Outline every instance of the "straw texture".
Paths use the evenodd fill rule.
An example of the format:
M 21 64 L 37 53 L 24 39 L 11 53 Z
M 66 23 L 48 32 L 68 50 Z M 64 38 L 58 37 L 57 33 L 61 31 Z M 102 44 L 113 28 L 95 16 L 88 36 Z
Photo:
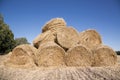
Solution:
M 77 32 L 74 28 L 70 27 L 68 27 L 64 28 L 59 29 L 58 33 L 57 31 L 57 41 L 60 46 L 66 49 L 68 49 L 75 45 L 75 43 L 76 45 L 79 40 L 79 36 Z
M 53 19 L 52 19 L 43 26 L 42 31 L 43 32 L 48 31 L 46 30 L 51 30 L 53 28 L 62 27 L 66 27 L 66 23 L 63 18 L 55 18 Z
M 22 44 L 24 45 L 20 45 L 13 49 L 12 53 L 8 60 L 8 61 L 5 62 L 5 65 L 15 67 L 31 67 L 35 66 L 36 60 L 36 55 L 37 49 L 32 46 L 27 44 Z
M 45 32 L 38 35 L 33 41 L 33 43 L 34 47 L 39 48 L 40 44 L 45 43 L 43 42 L 53 41 L 54 42 L 56 38 L 57 37 L 53 34 L 55 33 L 53 32 L 49 30 Z
M 93 61 L 93 57 L 92 59 L 93 55 L 92 57 L 92 52 L 84 46 L 82 45 L 78 45 L 76 46 L 71 48 L 67 51 L 66 56 L 66 61 L 65 59 L 67 66 L 91 66 Z
M 65 66 L 64 60 L 65 54 L 65 53 L 64 49 L 63 49 L 55 43 L 53 42 L 48 42 L 41 44 L 41 45 L 38 50 L 37 57 L 37 62 L 39 67 L 42 66 L 47 67 L 54 66 L 58 66 L 56 67 L 61 66 Z
M 79 35 L 79 44 L 83 44 L 88 47 L 92 49 L 94 46 L 102 44 L 102 40 L 100 34 L 95 30 L 85 30 L 87 31 L 80 32 Z
M 113 49 L 107 46 L 103 45 L 99 45 L 99 47 L 98 45 L 94 51 L 94 59 L 95 57 L 94 61 L 95 61 L 93 65 L 94 66 L 114 66 L 117 62 L 117 56 Z

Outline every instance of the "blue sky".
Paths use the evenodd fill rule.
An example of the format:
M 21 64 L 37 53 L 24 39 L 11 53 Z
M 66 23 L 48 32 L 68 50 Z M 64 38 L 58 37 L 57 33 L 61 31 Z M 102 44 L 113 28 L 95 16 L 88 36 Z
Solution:
M 80 32 L 84 30 L 91 29 L 95 29 L 100 33 L 102 37 L 103 43 L 111 47 L 115 50 L 120 50 L 120 8 L 120 0 L 0 0 L 0 13 L 2 13 L 4 17 L 5 22 L 10 26 L 10 28 L 14 34 L 15 38 L 24 37 L 25 37 L 29 40 L 28 41 L 32 43 L 33 39 L 39 34 L 41 33 L 42 26 L 48 21 L 52 18 L 60 17 L 64 18 L 67 23 L 68 26 L 72 26 Z

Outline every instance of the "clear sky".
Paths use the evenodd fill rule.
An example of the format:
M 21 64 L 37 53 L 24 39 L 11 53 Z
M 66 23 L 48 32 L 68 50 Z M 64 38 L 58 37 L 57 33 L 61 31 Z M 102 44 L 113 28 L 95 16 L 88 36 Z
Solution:
M 120 50 L 120 0 L 0 0 L 0 13 L 2 13 L 4 17 L 5 22 L 10 26 L 10 28 L 14 34 L 15 38 L 24 37 L 25 37 L 29 40 L 28 41 L 32 43 L 33 39 L 39 34 L 41 33 L 42 26 L 48 21 L 52 18 L 60 17 L 64 18 L 67 23 L 68 26 L 72 26 L 80 32 L 84 30 L 91 29 L 95 29 L 100 33 L 102 37 L 103 43 L 111 47 L 115 50 Z

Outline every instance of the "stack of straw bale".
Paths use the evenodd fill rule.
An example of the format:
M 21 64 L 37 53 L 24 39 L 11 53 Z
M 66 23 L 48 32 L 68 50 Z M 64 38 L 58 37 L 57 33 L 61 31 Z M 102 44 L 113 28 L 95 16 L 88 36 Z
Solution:
M 42 31 L 42 33 L 36 37 L 33 41 L 34 48 L 35 46 L 38 50 L 37 54 L 37 58 L 38 66 L 65 66 L 66 62 L 65 59 L 67 51 L 68 50 L 78 43 L 79 41 L 79 35 L 77 31 L 72 27 L 67 27 L 66 25 L 66 21 L 65 23 L 64 19 L 60 18 L 56 18 L 49 21 L 49 22 L 44 25 L 46 26 L 43 26 Z
M 67 27 L 65 20 L 61 18 L 55 18 L 46 23 L 44 27 L 43 25 L 42 33 L 33 41 L 33 43 L 35 47 L 37 43 L 38 53 L 39 56 L 36 57 L 39 57 L 38 60 L 40 66 L 43 65 L 49 66 L 50 65 L 56 65 L 54 64 L 49 64 L 52 63 L 51 58 L 48 58 L 51 60 L 45 62 L 45 60 L 48 55 L 46 57 L 42 57 L 42 56 L 47 54 L 51 54 L 52 50 L 53 50 L 57 51 L 53 49 L 53 45 L 55 49 L 55 46 L 61 48 L 63 54 L 64 52 L 65 56 L 64 60 L 59 59 L 62 61 L 65 61 L 65 64 L 68 66 L 105 66 L 106 63 L 106 66 L 113 65 L 116 63 L 116 53 L 110 48 L 109 47 L 103 51 L 99 52 L 98 47 L 98 46 L 103 45 L 101 49 L 104 49 L 104 44 L 102 44 L 102 39 L 99 33 L 95 30 L 86 30 L 82 32 L 78 33 L 73 27 Z M 99 60 L 101 60 L 103 57 L 98 55 L 104 55 L 104 56 L 105 61 L 104 59 L 100 64 Z M 55 55 L 59 55 L 60 53 L 60 49 L 59 51 L 55 53 L 54 51 L 53 54 Z M 105 58 L 106 57 L 111 60 L 109 61 L 113 61 L 111 62 L 105 63 L 108 61 Z M 99 57 L 98 61 L 97 59 L 97 57 L 96 56 L 100 56 Z M 51 47 L 51 50 L 46 48 Z M 53 61 L 55 60 L 52 57 Z M 107 49 L 109 50 L 107 53 Z M 41 36 L 44 35 L 44 37 Z M 110 55 L 113 54 L 112 56 Z
M 80 32 L 79 35 L 79 44 L 81 44 L 85 46 L 91 50 L 93 54 L 93 58 L 94 58 L 92 66 L 111 66 L 116 64 L 117 60 L 117 56 L 113 49 L 107 46 L 102 43 L 102 39 L 99 33 L 95 30 L 85 30 L 87 31 Z
M 10 59 L 6 63 L 6 65 L 12 64 L 15 65 L 25 66 L 26 65 L 33 66 L 33 65 L 41 67 L 60 66 L 80 66 L 84 67 L 89 66 L 110 66 L 115 65 L 117 61 L 117 57 L 116 54 L 113 49 L 107 46 L 106 46 L 102 43 L 102 39 L 99 33 L 95 30 L 86 30 L 82 32 L 78 33 L 73 27 L 67 27 L 65 20 L 61 18 L 54 18 L 45 24 L 42 29 L 42 33 L 37 36 L 33 41 L 33 46 L 29 45 L 20 45 L 13 49 Z
M 45 42 L 52 41 L 56 43 L 62 47 L 63 48 L 68 50 L 70 48 L 79 42 L 79 35 L 77 31 L 72 27 L 68 27 L 66 26 L 66 22 L 61 18 L 57 18 L 50 20 L 46 25 L 45 23 L 45 27 L 44 25 L 42 31 L 44 33 L 42 33 L 36 37 L 33 41 L 33 45 L 37 48 L 39 48 L 40 44 L 42 44 L 42 42 Z

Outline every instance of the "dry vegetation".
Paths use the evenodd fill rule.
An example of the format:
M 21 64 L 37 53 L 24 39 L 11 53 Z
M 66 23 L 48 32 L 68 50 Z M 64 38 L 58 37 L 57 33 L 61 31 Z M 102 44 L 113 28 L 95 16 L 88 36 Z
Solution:
M 37 55 L 36 54 L 38 66 L 42 67 L 41 66 L 47 67 L 52 66 L 65 66 L 64 57 L 65 59 L 65 52 L 60 46 L 53 42 L 48 42 L 41 44 L 41 45 L 38 50 Z
M 56 18 L 51 20 L 43 26 L 42 31 L 42 33 L 37 36 L 33 41 L 33 46 L 31 45 L 20 45 L 13 49 L 8 55 L 0 56 L 0 80 L 120 80 L 120 67 L 119 69 L 120 63 L 120 57 L 116 55 L 116 54 L 113 49 L 108 46 L 105 46 L 102 42 L 101 36 L 100 35 L 97 31 L 93 30 L 88 30 L 78 33 L 75 29 L 71 27 L 67 27 L 66 22 L 61 18 Z
M 102 45 L 100 45 L 95 48 L 97 49 L 94 49 L 94 60 L 95 58 L 94 62 L 95 61 L 93 66 L 114 66 L 117 62 L 117 55 L 114 54 L 116 54 L 110 47 Z
M 79 44 L 82 44 L 91 49 L 96 46 L 102 44 L 102 40 L 100 35 L 97 31 L 93 30 L 85 30 L 87 31 L 80 32 L 79 35 Z
M 33 42 L 34 46 L 34 47 L 39 48 L 40 44 L 51 41 L 55 42 L 53 41 L 55 41 L 55 37 L 52 31 L 49 30 L 45 32 L 40 34 L 35 38 Z
M 67 66 L 92 66 L 93 62 L 93 55 L 92 57 L 93 53 L 91 51 L 82 45 L 78 45 L 78 46 L 73 47 L 68 50 L 66 54 L 66 61 L 65 59 Z
M 48 22 L 46 23 L 42 29 L 42 32 L 44 32 L 48 30 L 52 30 L 54 28 L 62 27 L 66 27 L 66 21 L 65 23 L 64 19 L 60 18 L 56 18 L 52 19 Z

